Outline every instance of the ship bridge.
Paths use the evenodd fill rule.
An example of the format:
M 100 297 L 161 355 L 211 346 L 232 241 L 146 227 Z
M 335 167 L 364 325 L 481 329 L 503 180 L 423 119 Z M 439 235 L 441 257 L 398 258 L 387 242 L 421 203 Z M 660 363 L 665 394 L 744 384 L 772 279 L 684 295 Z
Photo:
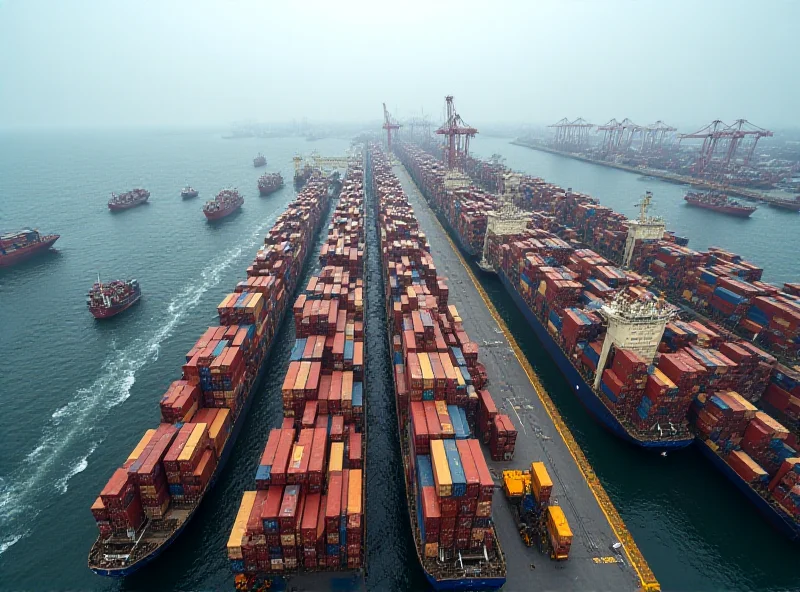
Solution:
M 617 294 L 615 298 L 601 307 L 598 311 L 607 323 L 607 330 L 601 352 L 594 383 L 594 388 L 599 389 L 611 345 L 635 352 L 649 365 L 653 362 L 668 321 L 675 317 L 677 309 L 662 298 L 642 299 L 633 297 L 623 291 Z
M 316 152 L 312 152 L 307 158 L 300 155 L 293 156 L 293 160 L 296 174 L 300 173 L 306 165 L 319 170 L 326 174 L 336 171 L 343 173 L 347 170 L 348 165 L 354 161 L 359 155 L 353 150 L 347 150 L 344 156 L 323 156 Z
M 525 230 L 530 219 L 530 214 L 515 205 L 515 200 L 519 195 L 521 180 L 521 174 L 507 171 L 503 176 L 502 181 L 503 192 L 498 196 L 501 203 L 497 209 L 488 213 L 487 229 L 485 233 L 481 259 L 478 265 L 483 271 L 494 272 L 494 268 L 487 259 L 487 253 L 489 234 L 500 236 L 518 234 Z
M 638 218 L 633 220 L 628 220 L 628 233 L 622 263 L 624 268 L 629 268 L 632 258 L 635 245 L 637 241 L 644 240 L 657 240 L 663 238 L 666 228 L 664 220 L 660 217 L 648 215 L 647 211 L 651 203 L 652 197 L 652 193 L 648 190 L 638 205 L 640 209 L 640 213 Z

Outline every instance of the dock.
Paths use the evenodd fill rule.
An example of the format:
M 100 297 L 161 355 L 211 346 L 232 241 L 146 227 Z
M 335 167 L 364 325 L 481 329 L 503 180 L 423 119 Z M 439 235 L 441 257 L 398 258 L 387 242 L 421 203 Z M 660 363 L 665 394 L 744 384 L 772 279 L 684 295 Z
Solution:
M 565 512 L 574 535 L 569 560 L 556 562 L 523 543 L 501 485 L 496 489 L 493 500 L 493 519 L 506 559 L 508 570 L 505 590 L 661 590 L 658 583 L 596 476 L 510 332 L 456 247 L 404 168 L 396 164 L 394 170 L 414 209 L 421 228 L 426 234 L 436 261 L 438 274 L 447 278 L 450 289 L 449 302 L 456 305 L 468 334 L 480 345 L 480 358 L 488 373 L 488 387 L 500 411 L 511 417 L 518 431 L 514 460 L 510 462 L 487 461 L 497 483 L 502 483 L 502 470 L 527 469 L 533 461 L 543 461 L 554 483 L 553 497 Z
M 511 144 L 535 150 L 549 153 L 597 165 L 604 166 L 644 176 L 652 177 L 667 182 L 682 185 L 689 185 L 702 190 L 722 192 L 729 195 L 734 195 L 749 200 L 767 204 L 782 204 L 791 203 L 792 196 L 787 194 L 786 198 L 782 198 L 759 191 L 712 182 L 663 170 L 631 166 L 619 163 L 596 159 L 580 154 L 563 151 L 546 146 L 521 140 L 513 140 Z

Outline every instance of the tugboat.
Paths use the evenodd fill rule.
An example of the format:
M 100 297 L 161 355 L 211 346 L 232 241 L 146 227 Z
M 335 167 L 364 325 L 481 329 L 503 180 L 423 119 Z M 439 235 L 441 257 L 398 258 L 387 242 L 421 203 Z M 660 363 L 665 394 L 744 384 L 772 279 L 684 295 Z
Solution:
M 92 287 L 87 296 L 87 305 L 92 315 L 97 319 L 106 319 L 117 315 L 136 303 L 141 297 L 140 285 L 136 279 L 126 280 L 115 280 L 106 284 L 102 284 L 98 274 L 98 280 Z
M 182 189 L 181 193 L 181 197 L 184 199 L 194 198 L 198 196 L 200 192 L 188 185 Z
M 211 221 L 223 218 L 231 214 L 240 208 L 244 202 L 243 198 L 239 193 L 237 189 L 224 189 L 218 193 L 214 200 L 207 201 L 203 207 L 203 211 L 207 219 Z
M 277 191 L 284 186 L 284 181 L 280 173 L 266 173 L 258 179 L 258 186 L 259 192 L 262 197 L 267 196 Z
M 706 193 L 694 192 L 690 192 L 685 195 L 684 199 L 689 205 L 723 213 L 739 217 L 748 217 L 758 208 L 755 206 L 748 206 L 731 199 L 725 194 L 714 192 Z
M 38 230 L 27 228 L 16 231 L 0 235 L 0 267 L 9 267 L 39 253 L 47 251 L 61 236 L 56 234 L 48 235 L 41 235 Z
M 147 202 L 150 196 L 150 192 L 144 189 L 138 188 L 121 194 L 112 193 L 112 196 L 108 203 L 109 210 L 118 211 L 132 208 Z
M 266 158 L 260 153 L 259 153 L 257 157 L 253 159 L 253 164 L 255 168 L 266 166 L 267 162 Z

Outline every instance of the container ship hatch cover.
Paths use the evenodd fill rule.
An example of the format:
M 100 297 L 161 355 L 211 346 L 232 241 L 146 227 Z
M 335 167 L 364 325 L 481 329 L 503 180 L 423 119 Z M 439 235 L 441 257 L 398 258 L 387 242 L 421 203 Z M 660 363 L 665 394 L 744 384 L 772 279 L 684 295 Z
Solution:
M 389 337 L 394 359 L 395 394 L 412 532 L 421 565 L 433 589 L 576 589 L 659 590 L 659 585 L 597 478 L 507 330 L 433 214 L 400 168 L 400 181 L 381 152 L 375 147 L 370 154 L 367 182 L 376 195 L 386 287 Z M 504 469 L 529 468 L 532 461 L 543 461 L 555 484 L 553 492 L 575 533 L 568 562 L 553 561 L 524 544 L 507 499 L 495 482 Z M 453 305 L 448 303 L 449 291 L 443 276 L 460 286 Z M 442 441 L 450 473 L 448 486 L 438 442 Z M 451 540 L 448 516 L 456 516 L 455 540 Z M 472 533 L 467 538 L 458 535 L 471 517 Z M 479 362 L 478 342 L 485 345 Z M 463 479 L 467 489 L 458 490 Z
M 264 364 L 313 243 L 327 212 L 330 200 L 329 189 L 325 183 L 310 183 L 277 220 L 247 271 L 248 279 L 240 283 L 218 306 L 219 326 L 210 327 L 186 355 L 182 379 L 172 383 L 160 401 L 161 423 L 157 428 L 148 430 L 123 465 L 114 472 L 91 508 L 100 534 L 89 552 L 88 567 L 98 575 L 117 577 L 129 576 L 153 561 L 178 538 L 221 473 L 230 455 L 264 370 Z

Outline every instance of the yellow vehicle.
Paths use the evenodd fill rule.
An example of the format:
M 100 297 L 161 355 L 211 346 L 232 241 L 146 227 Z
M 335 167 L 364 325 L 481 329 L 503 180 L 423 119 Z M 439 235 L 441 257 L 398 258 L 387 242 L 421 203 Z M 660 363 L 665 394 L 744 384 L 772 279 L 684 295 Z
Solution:
M 553 484 L 543 463 L 534 461 L 528 471 L 514 470 L 503 471 L 503 490 L 509 501 L 516 520 L 521 538 L 526 546 L 532 546 L 536 541 L 541 552 L 550 555 L 551 559 L 561 561 L 568 559 L 573 535 L 563 510 L 558 505 L 549 505 Z

